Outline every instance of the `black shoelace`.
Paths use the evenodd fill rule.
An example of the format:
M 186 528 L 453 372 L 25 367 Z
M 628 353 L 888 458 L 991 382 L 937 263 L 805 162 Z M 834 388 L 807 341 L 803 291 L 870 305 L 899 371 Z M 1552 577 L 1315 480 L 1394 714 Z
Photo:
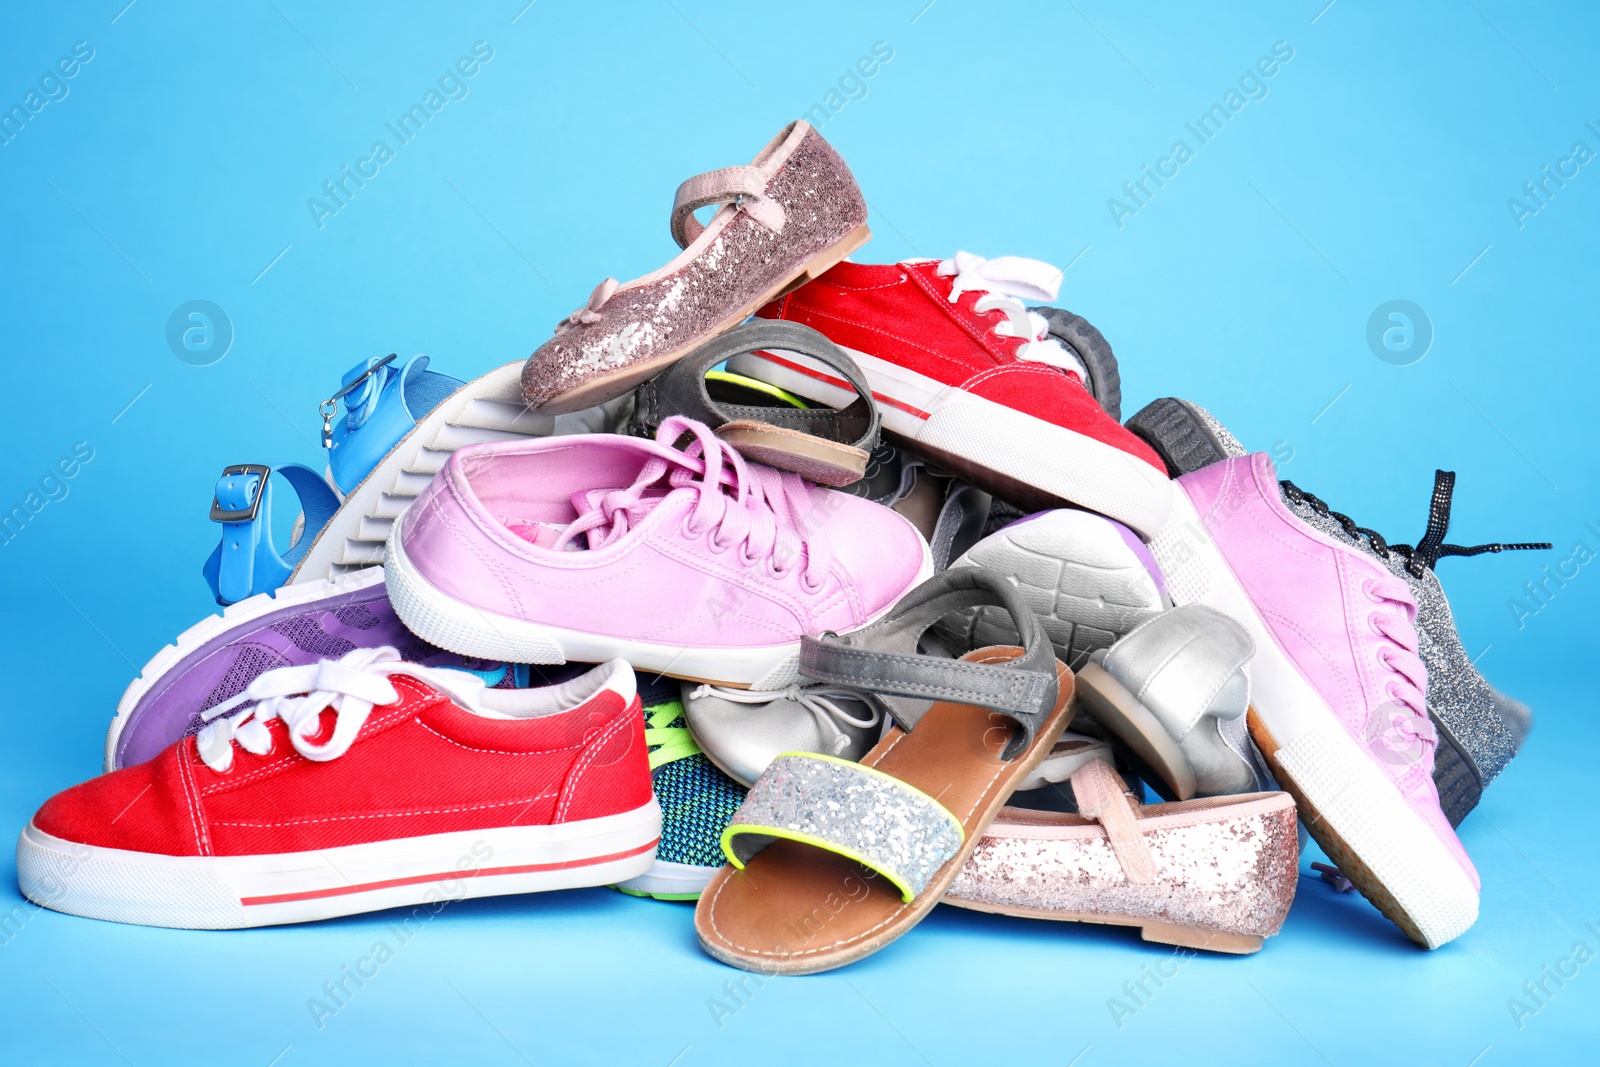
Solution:
M 1347 515 L 1334 511 L 1323 501 L 1286 480 L 1280 482 L 1285 493 L 1295 504 L 1308 506 L 1319 515 L 1336 521 L 1352 540 L 1367 539 L 1375 551 L 1386 559 L 1396 554 L 1406 560 L 1406 568 L 1413 576 L 1420 577 L 1425 570 L 1434 568 L 1439 559 L 1450 556 L 1469 556 L 1513 550 L 1541 550 L 1553 548 L 1552 543 L 1493 543 L 1474 546 L 1463 546 L 1446 543 L 1455 478 L 1454 472 L 1436 470 L 1427 526 L 1423 536 L 1416 545 L 1390 544 L 1376 531 L 1358 525 Z

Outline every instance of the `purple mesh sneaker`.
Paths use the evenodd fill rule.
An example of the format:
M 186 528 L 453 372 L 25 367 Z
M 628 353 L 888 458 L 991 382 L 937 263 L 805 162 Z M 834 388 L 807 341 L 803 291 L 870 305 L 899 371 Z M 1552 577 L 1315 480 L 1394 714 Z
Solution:
M 412 635 L 398 620 L 385 594 L 382 569 L 374 567 L 328 579 L 293 585 L 230 605 L 222 615 L 211 615 L 180 635 L 175 642 L 158 652 L 124 694 L 108 733 L 104 769 L 110 771 L 144 762 L 202 726 L 201 713 L 243 692 L 256 677 L 270 669 L 338 658 L 355 648 L 396 647 L 404 660 L 429 666 L 461 669 L 481 676 L 490 687 L 516 687 L 519 672 L 506 664 L 477 660 L 443 651 Z
M 1417 604 L 1407 584 L 1372 556 L 1308 523 L 1285 504 L 1270 458 L 1259 453 L 1212 464 L 1179 478 L 1172 519 L 1150 545 L 1176 603 L 1203 603 L 1233 617 L 1250 632 L 1257 650 L 1249 666 L 1252 693 L 1250 730 L 1280 785 L 1295 797 L 1304 826 L 1356 887 L 1411 938 L 1429 949 L 1445 944 L 1471 927 L 1478 913 L 1479 876 L 1442 811 L 1432 774 L 1437 737 L 1426 704 L 1427 671 L 1418 651 Z

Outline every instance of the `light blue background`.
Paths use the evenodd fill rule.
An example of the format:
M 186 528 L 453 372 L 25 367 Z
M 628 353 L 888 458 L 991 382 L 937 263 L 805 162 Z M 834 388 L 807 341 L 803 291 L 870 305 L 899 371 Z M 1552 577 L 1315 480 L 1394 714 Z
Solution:
M 856 258 L 876 262 L 966 250 L 1071 262 L 1060 302 L 1099 325 L 1120 356 L 1129 412 L 1161 394 L 1202 401 L 1252 446 L 1293 452 L 1282 473 L 1399 541 L 1420 536 L 1435 465 L 1460 472 L 1453 541 L 1552 539 L 1561 550 L 1443 562 L 1466 647 L 1493 681 L 1537 709 L 1533 739 L 1461 831 L 1483 875 L 1482 919 L 1454 945 L 1417 951 L 1364 902 L 1306 878 L 1283 933 L 1254 958 L 1195 958 L 1118 1030 L 1106 1001 L 1168 953 L 1126 932 L 937 911 L 916 933 L 870 960 L 829 976 L 769 982 L 719 1029 L 707 1005 L 736 974 L 698 952 L 688 909 L 599 890 L 452 905 L 318 1030 L 305 1002 L 385 935 L 386 915 L 247 933 L 196 933 L 127 927 L 32 911 L 0 869 L 0 910 L 21 907 L 27 921 L 0 948 L 0 1060 L 269 1064 L 391 1062 L 860 1063 L 1392 1062 L 1484 1065 L 1594 1055 L 1600 962 L 1588 964 L 1519 1030 L 1506 1002 L 1582 939 L 1600 951 L 1593 787 L 1599 563 L 1583 568 L 1520 627 L 1507 603 L 1580 540 L 1600 551 L 1594 406 L 1600 163 L 1590 163 L 1519 229 L 1506 201 L 1581 140 L 1600 151 L 1594 8 L 1476 0 L 1407 7 L 1351 0 L 1234 5 L 1000 4 L 960 0 L 724 6 L 700 0 L 596 6 L 553 0 L 342 8 L 293 0 L 103 2 L 0 13 L 0 102 L 9 110 L 79 40 L 95 57 L 0 153 L 0 339 L 6 424 L 0 511 L 22 503 L 56 461 L 86 440 L 95 456 L 0 552 L 6 703 L 0 739 L 0 828 L 17 830 L 48 795 L 99 771 L 102 735 L 122 689 L 147 657 L 210 609 L 198 570 L 214 539 L 207 495 L 225 462 L 319 462 L 316 404 L 358 357 L 422 351 L 461 377 L 525 356 L 607 274 L 626 280 L 666 260 L 671 191 L 689 174 L 746 161 L 784 122 L 814 106 L 880 40 L 894 55 L 821 129 L 850 162 L 871 203 L 876 238 Z M 467 88 L 321 229 L 305 204 L 480 40 L 495 51 Z M 1106 202 L 1175 141 L 1279 40 L 1295 55 L 1215 138 L 1119 229 Z M 181 363 L 163 340 L 168 314 L 191 298 L 219 303 L 237 332 L 228 356 L 208 368 Z M 1425 359 L 1403 368 L 1379 361 L 1364 341 L 1369 313 L 1397 297 L 1423 306 L 1436 334 Z

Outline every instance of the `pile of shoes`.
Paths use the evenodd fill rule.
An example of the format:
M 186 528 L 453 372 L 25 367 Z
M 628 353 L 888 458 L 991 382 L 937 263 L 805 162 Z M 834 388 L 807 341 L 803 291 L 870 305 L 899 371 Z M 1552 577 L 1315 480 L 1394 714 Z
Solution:
M 1478 914 L 1479 879 L 1454 830 L 1528 735 L 1530 712 L 1483 681 L 1463 649 L 1434 569 L 1442 557 L 1546 546 L 1446 544 L 1454 475 L 1439 472 L 1423 537 L 1394 544 L 1286 480 L 1193 402 L 1159 399 L 1122 424 L 1116 358 L 1097 329 L 1053 303 L 1062 272 L 1038 260 L 970 255 L 869 266 L 845 259 L 869 238 L 866 202 L 838 154 L 804 121 L 785 128 L 753 161 L 684 181 L 670 215 L 679 254 L 645 278 L 603 282 L 531 357 L 466 382 L 394 356 L 363 360 L 321 406 L 327 469 L 246 464 L 225 468 L 211 499 L 220 542 L 202 570 L 223 613 L 206 617 L 152 659 L 121 700 L 107 739 L 104 774 L 49 799 L 20 834 L 17 879 L 31 901 L 78 916 L 170 927 L 225 928 L 280 924 L 467 897 L 610 885 L 639 896 L 696 901 L 695 928 L 707 953 L 734 966 L 783 975 L 824 971 L 876 952 L 941 903 L 1010 915 L 1137 927 L 1146 940 L 1245 954 L 1279 931 L 1297 889 L 1303 827 L 1327 855 L 1326 879 L 1358 890 L 1415 941 L 1432 949 L 1466 932 Z M 274 537 L 273 487 L 293 492 L 299 514 L 287 548 Z

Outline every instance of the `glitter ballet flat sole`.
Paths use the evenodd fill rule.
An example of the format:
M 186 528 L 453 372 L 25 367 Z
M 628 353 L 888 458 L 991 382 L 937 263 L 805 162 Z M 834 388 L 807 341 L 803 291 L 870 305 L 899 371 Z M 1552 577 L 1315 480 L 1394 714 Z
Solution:
M 1298 859 L 1295 804 L 1288 794 L 1275 792 L 1148 805 L 1128 803 L 1128 811 L 1151 865 L 1141 872 L 1099 821 L 1081 815 L 1008 808 L 995 820 L 946 894 L 943 902 L 971 910 L 1025 918 L 1139 928 L 1145 941 L 1230 954 L 1251 954 L 1281 928 L 1295 893 Z

